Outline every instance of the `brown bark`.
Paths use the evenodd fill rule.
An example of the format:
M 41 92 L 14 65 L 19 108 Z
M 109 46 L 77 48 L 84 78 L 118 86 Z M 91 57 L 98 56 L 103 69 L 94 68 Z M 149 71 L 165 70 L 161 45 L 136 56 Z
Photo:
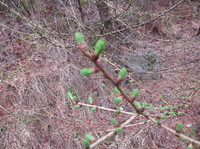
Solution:
M 104 25 L 104 27 L 108 30 L 112 30 L 112 24 L 109 18 L 111 18 L 111 14 L 109 12 L 109 8 L 105 2 L 104 0 L 98 0 L 96 1 L 97 9 L 98 9 L 101 20 Z
M 200 34 L 200 25 L 197 33 L 197 36 L 199 36 Z
M 78 8 L 80 12 L 81 18 L 81 19 L 84 23 L 84 14 L 82 8 L 81 1 L 80 0 L 76 0 L 78 1 Z

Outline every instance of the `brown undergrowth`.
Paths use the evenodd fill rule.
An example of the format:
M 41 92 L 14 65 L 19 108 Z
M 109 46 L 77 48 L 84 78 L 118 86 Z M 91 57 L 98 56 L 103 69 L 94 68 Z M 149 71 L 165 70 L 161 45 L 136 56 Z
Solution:
M 121 123 L 128 119 L 128 115 L 122 113 L 118 115 L 113 112 L 98 110 L 93 114 L 87 107 L 73 110 L 73 102 L 67 97 L 67 92 L 71 91 L 79 97 L 83 103 L 86 103 L 89 95 L 95 98 L 94 104 L 100 106 L 116 110 L 116 106 L 112 103 L 112 99 L 116 96 L 112 89 L 112 85 L 99 74 L 86 78 L 80 77 L 79 70 L 84 67 L 93 66 L 90 62 L 82 56 L 80 51 L 75 48 L 73 39 L 76 21 L 69 12 L 65 12 L 69 27 L 71 27 L 64 36 L 60 35 L 62 40 L 69 48 L 61 48 L 41 37 L 35 33 L 28 35 L 25 34 L 27 30 L 23 28 L 26 24 L 22 21 L 17 21 L 21 17 L 9 20 L 8 16 L 1 14 L 4 18 L 3 24 L 9 26 L 1 26 L 1 33 L 0 38 L 1 42 L 0 59 L 1 64 L 0 101 L 0 149 L 8 149 L 12 148 L 21 149 L 27 149 L 31 148 L 38 149 L 43 148 L 68 149 L 83 148 L 78 138 L 82 139 L 86 133 L 91 133 L 95 138 L 99 138 L 114 128 L 109 118 L 116 117 Z M 126 42 L 119 46 L 111 45 L 113 51 L 107 49 L 106 59 L 103 63 L 103 66 L 116 77 L 115 69 L 123 67 L 112 61 L 112 58 L 117 52 L 123 55 L 130 51 L 135 53 L 148 50 L 154 50 L 159 53 L 162 65 L 161 70 L 162 78 L 158 80 L 145 80 L 139 81 L 132 78 L 132 82 L 126 81 L 123 84 L 123 88 L 128 92 L 137 87 L 141 88 L 141 94 L 138 101 L 151 103 L 155 106 L 155 110 L 149 113 L 158 115 L 161 111 L 157 108 L 161 105 L 172 105 L 186 102 L 189 107 L 179 108 L 183 115 L 175 117 L 171 117 L 162 122 L 173 129 L 179 121 L 184 124 L 184 133 L 189 136 L 198 140 L 200 137 L 200 96 L 199 86 L 200 74 L 199 70 L 200 48 L 200 39 L 196 34 L 199 24 L 199 16 L 189 16 L 194 13 L 193 7 L 189 3 L 185 3 L 169 15 L 169 19 L 164 18 L 147 26 L 139 27 L 137 31 L 138 37 L 131 44 Z M 124 129 L 123 133 L 117 136 L 114 142 L 107 141 L 96 148 L 118 148 L 123 149 L 127 148 L 154 149 L 185 149 L 187 144 L 182 142 L 171 134 L 143 118 L 138 118 L 133 121 L 130 126 Z M 127 104 L 123 104 L 124 110 L 133 113 L 133 109 Z M 87 8 L 87 13 L 93 12 L 92 2 Z M 187 14 L 181 13 L 187 9 L 180 9 L 188 7 L 191 9 Z M 65 8 L 59 9 L 54 5 L 52 6 L 57 10 L 65 10 Z M 61 26 L 62 22 L 55 22 L 54 23 Z M 158 5 L 159 9 L 167 6 Z M 73 3 L 68 9 L 72 10 Z M 14 23 L 9 25 L 8 21 Z M 58 35 L 48 35 L 54 37 Z M 167 27 L 166 22 L 169 23 Z M 16 31 L 20 29 L 19 33 Z

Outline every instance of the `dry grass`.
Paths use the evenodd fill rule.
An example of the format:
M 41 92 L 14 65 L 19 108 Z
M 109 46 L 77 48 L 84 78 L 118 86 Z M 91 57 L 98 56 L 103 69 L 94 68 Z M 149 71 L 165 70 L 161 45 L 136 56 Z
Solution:
M 98 110 L 93 114 L 86 106 L 76 110 L 73 109 L 73 103 L 68 97 L 66 93 L 70 91 L 78 95 L 81 102 L 86 103 L 88 96 L 93 96 L 95 100 L 93 104 L 113 109 L 117 107 L 111 102 L 115 94 L 111 94 L 112 88 L 111 84 L 99 74 L 87 78 L 80 76 L 79 70 L 84 67 L 93 66 L 87 59 L 83 57 L 80 51 L 75 47 L 74 34 L 78 29 L 83 30 L 86 36 L 94 35 L 98 32 L 92 30 L 100 27 L 96 24 L 98 14 L 93 1 L 83 7 L 86 13 L 85 20 L 90 25 L 86 26 L 76 20 L 79 19 L 78 10 L 75 3 L 71 1 L 64 7 L 60 0 L 56 3 L 48 4 L 47 1 L 42 1 L 40 6 L 35 10 L 30 18 L 35 22 L 46 24 L 48 28 L 56 32 L 48 32 L 44 31 L 44 37 L 37 33 L 43 33 L 42 28 L 38 28 L 29 24 L 20 17 L 13 15 L 6 10 L 0 14 L 2 17 L 0 31 L 0 60 L 1 64 L 0 71 L 0 149 L 82 149 L 81 141 L 77 141 L 76 138 L 83 138 L 86 133 L 92 134 L 95 138 L 99 138 L 107 133 L 109 129 L 115 128 L 110 121 L 111 117 L 116 117 L 121 124 L 130 117 L 125 114 L 117 114 L 107 111 Z M 159 53 L 162 61 L 162 79 L 139 81 L 133 79 L 133 83 L 123 84 L 126 92 L 130 92 L 132 88 L 140 87 L 141 91 L 141 95 L 137 101 L 146 101 L 153 104 L 157 107 L 168 104 L 179 104 L 187 99 L 189 108 L 183 108 L 179 110 L 185 114 L 175 117 L 171 117 L 162 122 L 173 129 L 179 121 L 185 124 L 184 133 L 193 138 L 199 139 L 200 135 L 199 106 L 200 106 L 199 85 L 200 84 L 199 61 L 197 61 L 186 64 L 187 62 L 200 59 L 200 38 L 195 36 L 196 30 L 199 25 L 199 14 L 194 17 L 187 15 L 191 15 L 196 13 L 193 7 L 187 2 L 153 24 L 130 31 L 137 33 L 137 38 L 131 36 L 129 39 L 122 36 L 123 40 L 116 40 L 107 44 L 113 49 L 108 49 L 106 56 L 111 62 L 105 60 L 103 63 L 110 73 L 116 76 L 114 70 L 117 64 L 113 64 L 112 58 L 117 52 L 123 55 L 129 51 L 137 53 L 142 51 L 153 50 Z M 127 149 L 131 148 L 146 149 L 181 149 L 186 148 L 186 143 L 181 142 L 179 139 L 149 121 L 145 122 L 145 118 L 139 117 L 130 124 L 137 124 L 124 129 L 123 133 L 117 136 L 114 141 L 107 141 L 96 148 L 100 149 L 111 148 Z M 167 6 L 163 4 L 155 3 L 158 12 Z M 123 103 L 124 110 L 130 112 L 134 111 L 125 103 Z M 96 37 L 91 39 L 86 39 L 88 43 L 96 41 Z M 151 114 L 158 114 L 161 110 L 155 109 Z M 125 17 L 121 20 L 129 25 Z M 186 12 L 185 6 L 191 8 Z M 139 14 L 144 15 L 142 9 Z M 166 21 L 170 27 L 166 28 Z M 156 33 L 152 28 L 157 28 Z M 105 88 L 100 84 L 106 84 Z M 135 9 L 132 6 L 130 10 Z M 149 12 L 153 13 L 150 9 L 149 7 Z M 124 50 L 120 47 L 126 47 Z M 165 36 L 160 35 L 162 32 Z M 130 18 L 134 16 L 130 14 Z

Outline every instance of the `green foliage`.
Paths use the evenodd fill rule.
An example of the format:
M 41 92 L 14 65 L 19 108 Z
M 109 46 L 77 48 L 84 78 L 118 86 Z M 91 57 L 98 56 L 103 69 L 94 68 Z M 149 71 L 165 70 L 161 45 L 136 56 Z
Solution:
M 188 99 L 188 97 L 183 96 L 180 98 L 184 99 Z
M 191 144 L 190 143 L 187 147 L 187 149 L 193 149 L 193 145 Z
M 159 109 L 162 110 L 164 109 L 164 107 L 160 106 L 159 105 Z
M 86 149 L 89 145 L 89 141 L 86 139 L 85 138 L 82 142 L 83 145 Z
M 114 87 L 114 92 L 120 94 L 120 92 L 117 87 Z
M 95 112 L 97 108 L 93 107 L 89 109 L 91 110 L 90 111 L 94 112 L 94 110 Z
M 167 115 L 163 115 L 165 114 L 161 115 L 161 119 L 166 119 L 167 117 Z
M 190 105 L 185 105 L 186 108 L 190 107 L 188 106 Z
M 102 53 L 102 51 L 106 49 L 105 41 L 100 39 L 96 42 L 95 47 L 95 54 L 98 55 Z
M 146 108 L 148 105 L 148 103 L 147 102 L 143 102 L 142 104 L 142 108 Z
M 179 107 L 176 105 L 174 105 L 173 108 L 176 109 Z
M 176 126 L 176 130 L 180 131 L 181 130 L 183 129 L 183 124 L 182 123 L 178 123 Z
M 113 136 L 109 138 L 109 141 L 113 141 L 115 137 L 116 136 Z
M 74 141 L 80 141 L 80 138 L 75 138 Z
M 82 33 L 78 32 L 76 32 L 75 37 L 76 40 L 78 44 L 80 44 L 84 43 L 84 37 Z
M 156 120 L 157 125 L 158 124 L 161 124 L 161 121 L 160 120 Z
M 166 109 L 171 109 L 173 107 L 171 105 L 167 105 L 162 108 Z
M 94 138 L 92 135 L 88 134 L 87 135 L 86 133 L 85 138 L 82 142 L 83 145 L 86 149 L 89 145 L 89 142 L 95 139 Z
M 113 101 L 113 103 L 118 104 L 122 101 L 122 97 L 116 97 Z
M 122 128 L 120 126 L 119 128 L 115 128 L 117 129 L 115 130 L 117 134 L 123 133 L 122 132 Z
M 74 137 L 76 137 L 78 134 L 78 132 L 76 131 L 73 132 Z
M 67 94 L 69 98 L 75 100 L 73 101 L 78 101 L 78 97 L 75 95 L 74 95 L 70 92 L 67 93 Z
M 179 106 L 184 106 L 184 104 L 182 103 L 180 103 Z
M 91 105 L 93 102 L 93 98 L 92 97 L 88 97 L 88 101 Z
M 74 94 L 72 99 L 76 101 L 78 100 L 78 97 L 75 95 Z
M 88 0 L 80 0 L 80 3 L 83 4 L 88 4 L 89 3 Z
M 140 103 L 141 102 L 134 102 L 137 108 L 140 108 L 138 109 L 142 108 L 142 107 Z
M 90 141 L 94 140 L 94 137 L 92 135 L 88 134 L 86 134 L 85 137 L 86 140 Z
M 178 112 L 177 115 L 182 115 L 184 113 L 182 112 Z
M 111 119 L 111 120 L 113 124 L 117 125 L 118 124 L 118 120 L 114 118 Z
M 106 49 L 106 45 L 104 40 L 99 39 L 96 43 L 94 52 L 95 54 L 95 58 L 99 58 L 98 57 L 102 52 L 102 51 Z M 142 103 L 134 101 L 135 106 L 139 109 L 144 108 L 149 108 L 149 110 L 154 110 L 154 106 L 153 104 L 149 104 L 146 102 L 142 102 Z M 97 72 L 95 68 L 85 68 L 81 70 L 80 69 L 80 74 L 87 77 L 95 72 Z M 188 107 L 190 106 L 183 103 L 182 103 L 178 105 L 171 105 L 159 106 L 160 111 L 161 110 L 166 109 L 172 109 L 170 110 L 176 109 L 181 106 Z M 127 73 L 127 69 L 126 68 L 122 68 L 119 72 L 118 74 L 117 83 L 120 83 L 125 77 Z M 94 140 L 94 137 L 91 135 L 86 133 L 85 138 L 82 142 L 82 144 L 86 147 L 88 147 L 90 142 L 90 141 Z M 84 43 L 84 38 L 82 34 L 83 33 L 76 33 L 75 38 L 76 36 L 76 41 L 80 44 Z M 161 125 L 161 120 L 163 120 L 167 118 L 168 116 L 164 114 L 162 114 L 155 122 L 159 125 Z M 119 95 L 119 96 L 115 98 L 112 102 L 115 104 L 119 104 L 123 99 L 123 96 L 121 96 Z M 137 88 L 133 90 L 132 95 L 135 98 L 131 98 L 134 99 L 139 96 L 140 92 L 141 91 Z M 184 127 L 182 123 L 178 123 L 176 126 L 176 128 L 177 132 L 182 130 Z M 77 100 L 79 99 L 70 92 L 68 92 L 68 96 L 72 99 Z M 117 119 L 113 118 L 112 117 L 111 121 L 114 125 L 118 125 L 119 123 Z M 170 111 L 169 114 L 173 116 L 179 115 L 183 113 L 182 112 L 178 112 L 177 115 L 174 111 Z M 122 133 L 122 129 L 123 128 L 119 127 L 115 129 L 115 132 L 118 134 Z M 121 93 L 117 87 L 114 87 L 113 91 L 118 94 L 121 94 Z M 93 99 L 92 97 L 88 97 L 88 101 L 91 105 L 93 103 Z M 123 109 L 122 106 L 115 111 L 116 113 L 120 113 Z M 96 107 L 93 107 L 89 109 L 93 112 L 97 109 Z M 193 149 L 192 144 L 189 144 L 187 148 L 188 149 Z M 80 105 L 75 105 L 74 107 L 75 109 L 80 108 Z M 180 138 L 181 140 L 185 142 L 187 141 L 185 138 L 181 137 Z M 101 86 L 105 87 L 106 85 L 103 83 L 101 83 Z M 114 139 L 114 137 L 109 138 L 112 139 Z M 115 85 L 118 86 L 119 84 Z
M 134 89 L 132 94 L 134 98 L 135 97 L 139 96 L 139 89 Z
M 170 111 L 169 114 L 172 116 L 176 116 L 176 113 L 174 111 Z
M 119 113 L 124 109 L 121 107 L 120 107 L 114 112 Z
M 191 130 L 190 131 L 190 135 L 194 137 L 198 136 L 197 135 L 196 131 L 193 129 Z
M 180 140 L 184 142 L 188 142 L 187 141 L 185 138 L 181 137 L 180 136 Z
M 101 83 L 101 86 L 103 87 L 107 86 L 103 83 Z
M 86 76 L 87 77 L 93 73 L 94 73 L 94 70 L 91 68 L 85 68 L 80 70 L 80 74 L 83 76 Z
M 154 106 L 151 104 L 150 103 L 149 108 L 150 110 L 154 110 Z
M 67 94 L 70 99 L 73 99 L 73 94 L 70 92 L 67 93 Z
M 75 110 L 76 109 L 80 108 L 80 105 L 75 105 L 73 106 Z
M 127 72 L 127 69 L 126 68 L 122 68 L 118 74 L 118 78 L 122 79 L 126 76 Z

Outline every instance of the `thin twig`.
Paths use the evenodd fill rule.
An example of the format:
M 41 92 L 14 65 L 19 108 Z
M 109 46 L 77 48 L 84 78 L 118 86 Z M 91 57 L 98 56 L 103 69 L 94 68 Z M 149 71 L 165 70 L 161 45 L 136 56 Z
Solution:
M 114 130 L 110 132 L 104 136 L 99 139 L 94 143 L 89 146 L 91 148 L 89 149 L 93 149 L 93 148 L 101 143 L 107 139 L 111 137 L 116 134 L 116 130 Z M 121 123 L 120 127 L 123 128 L 128 124 L 134 119 L 137 118 L 135 117 L 139 115 L 138 114 L 134 114 L 134 115 L 122 124 Z
M 107 111 L 116 112 L 116 110 L 114 109 L 107 108 L 99 106 L 87 104 L 78 102 L 78 105 L 82 106 L 95 108 Z M 121 110 L 120 113 L 127 114 L 128 115 L 132 115 L 136 113 L 134 113 Z
M 177 137 L 182 137 L 191 142 L 192 143 L 196 144 L 200 146 L 200 141 L 198 141 L 194 139 L 188 137 L 166 126 L 160 123 L 159 123 L 154 119 L 147 113 L 142 108 L 138 108 L 131 99 L 131 98 L 128 97 L 123 90 L 119 85 L 121 83 L 119 83 L 108 74 L 106 70 L 102 67 L 98 61 L 98 56 L 92 55 L 88 50 L 87 52 L 87 48 L 86 44 L 82 44 L 84 45 L 79 45 L 79 49 L 83 52 L 83 54 L 91 60 L 95 65 L 103 74 L 103 76 L 107 79 L 120 91 L 121 95 L 124 99 L 130 103 L 130 104 L 135 110 L 138 115 L 141 115 L 148 119 L 152 121 L 159 126 L 160 126 L 166 130 L 172 133 Z M 112 131 L 106 135 L 101 139 L 102 141 L 98 141 L 98 143 L 95 142 L 96 144 L 97 145 L 106 139 L 111 136 L 114 135 L 115 132 Z M 92 147 L 94 147 L 93 145 Z
M 95 108 L 106 111 L 115 112 L 118 110 L 116 109 L 117 110 L 113 109 L 107 108 L 100 106 L 83 103 L 79 102 L 76 104 L 82 106 L 86 107 Z M 153 114 L 149 114 L 148 112 L 148 115 L 152 116 L 150 117 L 155 117 L 156 118 L 162 116 L 163 114 L 167 114 L 167 113 Z M 137 114 L 133 112 L 128 112 L 123 110 L 122 109 L 119 113 L 130 115 Z

